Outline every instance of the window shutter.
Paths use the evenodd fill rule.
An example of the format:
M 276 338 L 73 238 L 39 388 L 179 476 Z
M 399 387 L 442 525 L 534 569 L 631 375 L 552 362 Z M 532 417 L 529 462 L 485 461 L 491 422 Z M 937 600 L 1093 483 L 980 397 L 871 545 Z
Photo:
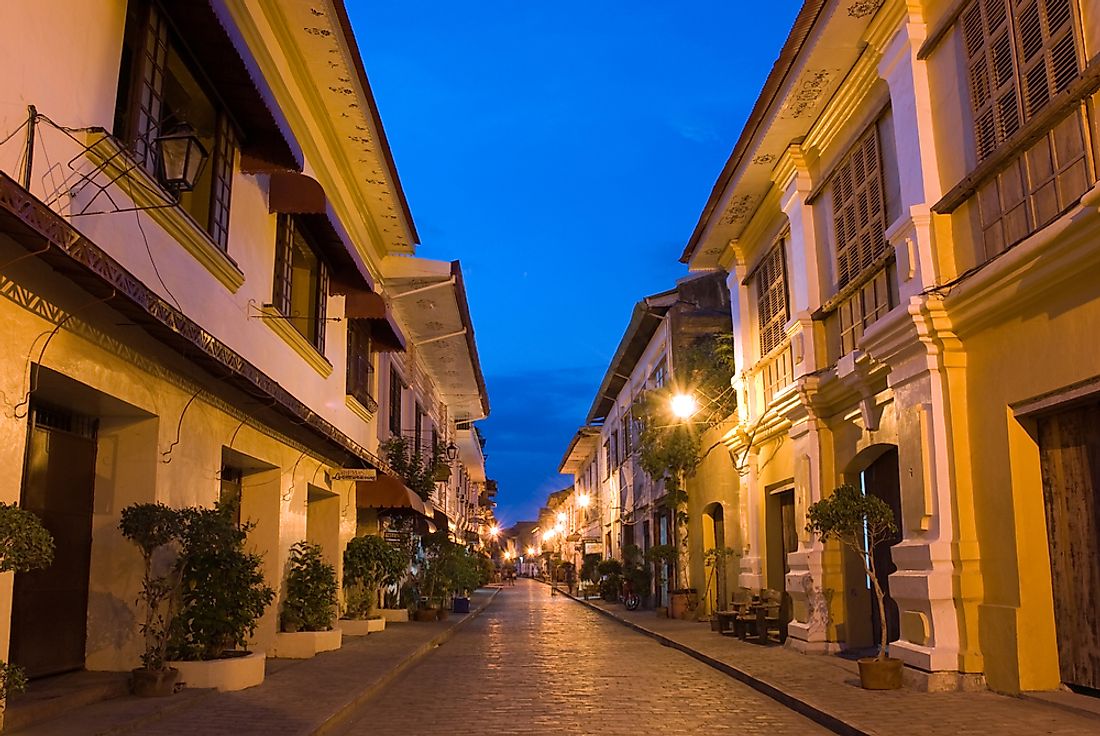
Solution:
M 756 271 L 755 276 L 757 293 L 760 347 L 761 356 L 767 355 L 783 341 L 785 334 L 785 326 L 788 319 L 788 301 L 782 239 L 772 249 L 765 257 Z
M 293 220 L 285 214 L 279 214 L 277 222 L 277 226 L 272 304 L 283 316 L 290 316 L 291 284 L 291 252 L 293 237 Z
M 1016 24 L 1016 43 L 1019 56 L 1020 75 L 1026 117 L 1030 118 L 1043 108 L 1053 96 L 1065 89 L 1079 74 L 1070 0 L 1014 0 Z
M 1006 0 L 974 0 L 962 16 L 962 28 L 967 57 L 978 156 L 979 160 L 985 159 L 1005 139 L 1019 129 L 1021 121 L 1014 72 L 1013 50 L 1008 19 Z
M 888 245 L 885 239 L 885 211 L 880 157 L 876 126 L 872 125 L 835 170 L 833 188 L 833 213 L 835 230 L 838 288 L 842 287 L 855 280 L 878 261 L 887 251 Z

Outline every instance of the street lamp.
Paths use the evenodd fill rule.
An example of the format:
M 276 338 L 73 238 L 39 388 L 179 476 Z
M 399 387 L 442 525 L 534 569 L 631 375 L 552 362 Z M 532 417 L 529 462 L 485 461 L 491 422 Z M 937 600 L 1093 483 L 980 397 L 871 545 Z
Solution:
M 562 526 L 566 523 L 567 517 L 566 512 L 558 512 L 556 518 L 557 524 L 560 528 Z
M 500 527 L 497 525 L 492 525 L 489 530 L 490 536 L 494 538 L 494 539 L 498 537 L 501 531 Z
M 692 394 L 677 394 L 671 398 L 671 409 L 673 414 L 679 419 L 686 420 L 696 413 L 698 406 L 696 400 Z
M 586 493 L 580 493 L 577 498 L 577 504 L 580 508 L 584 509 L 588 508 L 591 502 L 591 497 Z
M 191 191 L 197 183 L 202 169 L 208 158 L 208 153 L 191 126 L 186 124 L 181 124 L 164 134 L 157 137 L 154 142 L 159 149 L 160 177 L 166 187 L 175 192 Z

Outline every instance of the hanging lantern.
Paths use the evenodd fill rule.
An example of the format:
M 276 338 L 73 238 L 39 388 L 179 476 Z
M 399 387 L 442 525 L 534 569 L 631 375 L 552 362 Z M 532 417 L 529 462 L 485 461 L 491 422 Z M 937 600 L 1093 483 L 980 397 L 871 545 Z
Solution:
M 157 137 L 155 142 L 159 148 L 160 172 L 161 181 L 169 189 L 176 192 L 189 191 L 193 189 L 197 182 L 208 157 L 208 153 L 191 126 L 184 124 L 175 127 L 167 133 Z

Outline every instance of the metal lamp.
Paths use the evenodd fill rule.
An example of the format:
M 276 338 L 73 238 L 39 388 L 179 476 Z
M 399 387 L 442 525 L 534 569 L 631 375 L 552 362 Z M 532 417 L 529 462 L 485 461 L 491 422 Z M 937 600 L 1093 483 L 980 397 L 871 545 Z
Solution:
M 458 448 L 454 442 L 450 442 L 447 446 L 445 451 L 448 461 L 453 462 L 457 459 L 459 452 Z
M 191 126 L 184 124 L 175 127 L 167 133 L 156 138 L 155 142 L 159 149 L 160 175 L 163 185 L 176 192 L 191 191 L 196 184 L 209 155 Z

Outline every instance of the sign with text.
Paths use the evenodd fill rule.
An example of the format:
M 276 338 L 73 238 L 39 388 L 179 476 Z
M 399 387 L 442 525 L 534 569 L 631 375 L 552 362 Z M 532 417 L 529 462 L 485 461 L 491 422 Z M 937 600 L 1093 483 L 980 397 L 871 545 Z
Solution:
M 372 481 L 377 480 L 377 471 L 374 469 L 348 469 L 342 468 L 333 472 L 332 477 L 335 480 Z

